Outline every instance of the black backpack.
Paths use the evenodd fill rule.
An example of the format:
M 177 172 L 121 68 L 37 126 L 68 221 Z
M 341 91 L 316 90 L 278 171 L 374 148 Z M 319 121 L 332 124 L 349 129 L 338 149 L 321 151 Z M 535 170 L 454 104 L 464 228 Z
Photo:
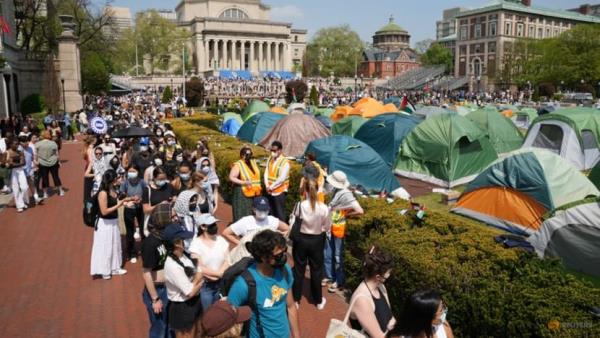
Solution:
M 265 336 L 260 320 L 260 316 L 257 305 L 257 300 L 256 281 L 247 268 L 254 263 L 254 259 L 251 257 L 245 257 L 225 270 L 220 281 L 220 291 L 222 296 L 228 294 L 236 278 L 241 275 L 248 287 L 248 305 L 256 316 L 256 321 L 259 334 L 261 338 Z M 283 277 L 286 281 L 288 278 L 288 272 L 285 266 L 282 270 Z M 247 325 L 244 330 L 248 330 Z
M 98 192 L 89 199 L 84 202 L 83 215 L 83 221 L 86 226 L 96 228 L 97 224 L 100 214 L 98 199 Z

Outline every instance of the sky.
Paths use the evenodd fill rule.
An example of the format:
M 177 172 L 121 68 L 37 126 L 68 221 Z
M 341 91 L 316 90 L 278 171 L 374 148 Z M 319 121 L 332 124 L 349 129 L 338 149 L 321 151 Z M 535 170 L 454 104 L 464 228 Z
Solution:
M 394 16 L 395 22 L 411 34 L 411 44 L 428 38 L 435 39 L 435 23 L 442 18 L 442 13 L 444 9 L 455 7 L 475 8 L 487 4 L 491 0 L 467 0 L 463 1 L 449 0 L 295 0 L 263 0 L 264 3 L 271 6 L 271 20 L 276 21 L 293 23 L 293 27 L 307 29 L 310 38 L 319 28 L 344 24 L 349 24 L 361 37 L 365 41 L 371 41 L 373 33 L 387 23 L 390 15 Z M 173 9 L 181 0 L 113 0 L 112 5 L 116 6 L 129 7 L 133 13 L 144 9 L 155 8 Z M 564 9 L 577 7 L 587 0 L 532 0 L 532 4 L 549 8 Z M 94 0 L 99 4 L 103 4 L 104 0 Z

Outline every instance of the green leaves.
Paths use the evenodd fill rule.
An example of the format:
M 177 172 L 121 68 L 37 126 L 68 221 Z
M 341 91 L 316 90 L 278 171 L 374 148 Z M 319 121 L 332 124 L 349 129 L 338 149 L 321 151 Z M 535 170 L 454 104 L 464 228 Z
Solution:
M 356 68 L 362 60 L 362 55 L 365 45 L 356 32 L 351 29 L 349 25 L 343 25 L 341 26 L 329 27 L 318 30 L 307 48 L 307 70 L 310 75 L 330 76 L 332 72 L 336 76 L 354 76 L 356 72 Z
M 453 68 L 453 57 L 451 51 L 438 43 L 433 43 L 426 51 L 421 57 L 421 63 L 425 66 L 444 65 L 446 68 L 446 73 L 449 73 Z
M 104 59 L 96 52 L 88 52 L 82 56 L 81 72 L 83 92 L 91 94 L 98 95 L 105 93 L 110 89 L 110 75 Z

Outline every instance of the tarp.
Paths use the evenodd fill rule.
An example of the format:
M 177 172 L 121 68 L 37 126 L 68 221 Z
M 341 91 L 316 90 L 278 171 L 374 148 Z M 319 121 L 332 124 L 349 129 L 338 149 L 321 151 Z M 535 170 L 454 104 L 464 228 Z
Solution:
M 228 112 L 223 114 L 222 113 L 223 122 L 225 122 L 229 120 L 230 119 L 234 119 L 238 121 L 241 127 L 242 123 L 243 125 L 243 121 L 242 117 L 238 114 L 236 113 Z
M 523 138 L 518 129 L 511 120 L 494 110 L 482 109 L 469 113 L 466 117 L 477 124 L 480 128 L 484 130 L 492 145 L 498 154 L 501 154 L 509 152 L 519 148 L 523 142 Z
M 244 121 L 246 121 L 253 115 L 259 112 L 267 112 L 271 109 L 270 108 L 268 104 L 262 101 L 258 100 L 254 100 L 248 104 L 243 110 L 242 113 L 242 117 Z
M 515 151 L 510 153 L 504 158 L 493 163 L 467 186 L 456 205 L 453 211 L 475 218 L 487 223 L 509 231 L 524 234 L 529 234 L 538 230 L 542 222 L 542 216 L 547 212 L 590 196 L 599 196 L 600 192 L 589 180 L 567 161 L 549 151 L 535 148 L 529 148 Z
M 231 118 L 231 119 L 226 120 L 223 124 L 221 128 L 221 132 L 225 133 L 232 136 L 236 136 L 242 124 L 236 119 L 235 118 Z
M 559 212 L 552 217 L 544 221 L 539 231 L 528 238 L 535 251 L 541 258 L 550 257 L 560 258 L 566 266 L 577 271 L 600 277 L 600 228 L 600 204 L 596 202 L 581 204 Z
M 273 141 L 280 141 L 283 146 L 283 155 L 288 156 L 298 157 L 303 154 L 306 147 L 311 141 L 331 135 L 330 131 L 320 122 L 312 116 L 304 114 L 292 114 L 278 121 L 268 133 L 263 138 L 259 144 L 266 148 L 270 146 Z
M 348 136 L 336 135 L 311 142 L 306 148 L 306 152 L 312 152 L 316 154 L 317 160 L 322 166 L 328 168 L 329 173 L 338 170 L 344 171 L 352 185 L 360 185 L 364 187 L 368 190 L 392 192 L 400 187 L 400 184 L 389 168 L 376 152 L 364 143 Z
M 358 130 L 367 120 L 360 116 L 348 116 L 334 123 L 331 129 L 332 135 L 344 135 L 348 136 L 353 137 Z
M 415 116 L 396 113 L 386 113 L 373 118 L 365 122 L 354 135 L 354 137 L 368 145 L 379 154 L 386 163 L 391 167 L 396 159 L 400 149 L 401 144 L 404 139 L 422 120 L 421 118 Z
M 259 142 L 272 128 L 277 122 L 285 117 L 285 115 L 275 113 L 267 112 L 261 112 L 256 114 L 251 117 L 242 125 L 237 134 L 237 137 L 241 140 L 255 144 Z
M 411 178 L 415 178 L 439 185 L 449 187 L 467 183 L 484 170 L 487 165 L 497 159 L 497 154 L 482 130 L 470 120 L 457 114 L 448 114 L 445 113 L 428 118 L 412 130 L 405 138 L 395 165 L 395 172 L 400 175 Z

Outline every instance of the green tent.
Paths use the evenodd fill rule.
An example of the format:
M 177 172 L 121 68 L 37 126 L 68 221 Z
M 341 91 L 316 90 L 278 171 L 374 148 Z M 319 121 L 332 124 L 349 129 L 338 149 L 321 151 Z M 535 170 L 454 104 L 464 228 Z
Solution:
M 317 108 L 316 110 L 315 108 L 314 115 L 317 116 L 324 116 L 328 118 L 330 118 L 332 114 L 333 114 L 335 110 L 332 108 Z
M 268 104 L 262 101 L 258 100 L 254 100 L 244 108 L 242 112 L 242 117 L 244 121 L 247 121 L 250 117 L 259 112 L 269 112 L 270 108 Z
M 453 211 L 482 221 L 505 230 L 526 235 L 536 232 L 540 228 L 543 216 L 559 207 L 564 206 L 591 196 L 598 196 L 600 192 L 586 177 L 567 161 L 547 150 L 535 148 L 524 148 L 510 153 L 505 157 L 493 163 L 470 183 L 461 196 Z
M 412 114 L 422 116 L 426 118 L 428 118 L 439 115 L 444 114 L 457 114 L 456 112 L 451 110 L 435 106 L 423 106 L 423 107 L 416 108 L 418 109 Z
M 592 169 L 588 176 L 588 178 L 599 190 L 600 188 L 600 163 L 599 163 Z
M 318 163 L 327 168 L 329 173 L 337 170 L 341 170 L 347 175 L 349 182 L 353 185 L 360 185 L 370 191 L 378 192 L 384 190 L 390 193 L 395 192 L 395 195 L 399 193 L 398 189 L 402 189 L 399 182 L 390 170 L 388 166 L 374 150 L 364 143 L 351 137 L 343 135 L 336 135 L 315 140 L 309 143 L 306 149 L 305 153 L 312 152 L 316 155 Z M 408 194 L 404 190 L 400 195 L 408 198 Z
M 524 108 L 514 114 L 512 120 L 517 127 L 521 129 L 528 129 L 533 121 L 538 117 L 538 113 L 536 109 L 532 108 Z
M 241 116 L 239 114 L 230 112 L 228 112 L 221 115 L 223 119 L 223 123 L 230 119 L 234 119 L 238 121 L 241 126 L 243 124 L 243 120 Z
M 354 135 L 355 138 L 365 143 L 375 150 L 391 168 L 398 154 L 403 139 L 423 120 L 417 116 L 394 113 L 385 113 L 377 116 L 365 122 Z
M 260 112 L 250 117 L 241 127 L 238 132 L 236 136 L 241 140 L 255 144 L 261 141 L 262 139 L 271 129 L 278 121 L 286 117 L 286 115 L 268 112 Z
M 333 135 L 344 135 L 348 136 L 353 137 L 358 130 L 367 120 L 360 116 L 355 115 L 349 116 L 342 119 L 334 123 L 331 130 Z
M 474 123 L 468 119 L 457 114 L 441 114 L 426 119 L 411 131 L 405 138 L 395 165 L 395 172 L 400 175 L 411 178 L 415 178 L 442 186 L 451 187 L 467 183 L 476 177 L 486 166 L 497 158 L 497 154 L 484 132 Z
M 518 129 L 512 121 L 500 113 L 495 110 L 482 109 L 469 113 L 466 117 L 477 124 L 481 129 L 485 131 L 487 136 L 498 155 L 509 152 L 519 148 L 523 142 L 523 138 Z

